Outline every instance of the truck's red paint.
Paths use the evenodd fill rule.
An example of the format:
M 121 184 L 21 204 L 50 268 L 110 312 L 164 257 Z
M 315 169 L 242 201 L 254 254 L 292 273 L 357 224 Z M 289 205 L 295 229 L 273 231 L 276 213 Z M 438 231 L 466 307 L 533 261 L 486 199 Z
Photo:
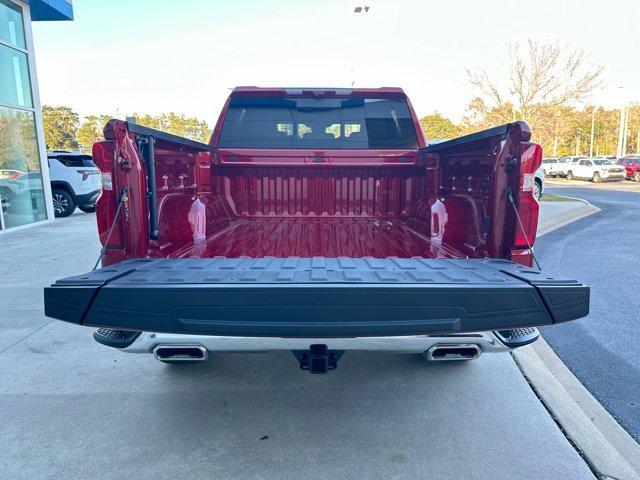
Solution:
M 419 150 L 232 149 L 217 148 L 223 121 L 229 104 L 227 100 L 211 138 L 212 152 L 201 152 L 159 141 L 155 149 L 159 228 L 158 240 L 149 240 L 146 173 L 133 136 L 127 130 L 126 122 L 111 121 L 105 128 L 105 141 L 93 145 L 94 160 L 103 173 L 112 175 L 113 190 L 105 190 L 97 205 L 99 236 L 104 245 L 116 210 L 116 203 L 126 186 L 127 194 L 102 262 L 106 265 L 131 257 L 278 257 L 301 256 L 350 257 L 507 258 L 530 266 L 531 256 L 508 199 L 507 190 L 512 188 L 530 243 L 534 243 L 538 209 L 525 180 L 541 164 L 540 146 L 529 142 L 530 131 L 515 123 L 506 138 L 490 138 L 481 144 L 461 145 L 435 154 L 428 152 L 416 113 L 408 104 L 418 139 Z M 333 96 L 346 94 L 323 90 L 297 91 L 240 87 L 230 95 Z M 347 96 L 373 98 L 406 98 L 402 89 L 353 89 Z

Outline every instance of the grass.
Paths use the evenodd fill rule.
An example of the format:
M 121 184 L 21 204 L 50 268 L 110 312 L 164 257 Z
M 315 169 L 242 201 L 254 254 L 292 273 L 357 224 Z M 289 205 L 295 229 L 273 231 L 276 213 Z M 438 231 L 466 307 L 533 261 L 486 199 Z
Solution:
M 551 182 L 562 183 L 573 184 L 581 182 L 585 182 L 585 180 L 577 180 L 579 179 L 570 180 L 566 178 L 562 177 L 545 177 L 545 181 Z
M 565 202 L 576 201 L 575 199 L 568 197 L 560 195 L 544 193 L 541 198 L 541 201 L 558 202 Z

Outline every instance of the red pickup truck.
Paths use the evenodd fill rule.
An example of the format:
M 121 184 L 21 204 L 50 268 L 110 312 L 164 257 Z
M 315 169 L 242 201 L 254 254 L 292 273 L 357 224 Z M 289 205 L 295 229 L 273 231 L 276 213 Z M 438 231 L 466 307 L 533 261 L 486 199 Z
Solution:
M 549 276 L 532 265 L 539 206 L 532 194 L 535 172 L 541 165 L 542 153 L 525 122 L 516 122 L 433 145 L 426 142 L 414 110 L 402 89 L 321 89 L 240 87 L 233 90 L 222 111 L 208 145 L 114 119 L 104 128 L 105 140 L 93 145 L 93 158 L 102 173 L 103 191 L 97 203 L 97 222 L 103 249 L 102 268 L 58 281 L 44 291 L 47 316 L 82 325 L 96 327 L 95 340 L 126 352 L 151 353 L 166 363 L 206 360 L 211 353 L 292 350 L 303 369 L 319 374 L 334 368 L 345 349 L 423 353 L 428 360 L 471 360 L 484 352 L 503 351 L 532 342 L 539 336 L 536 327 L 576 319 L 588 314 L 589 288 L 574 280 Z

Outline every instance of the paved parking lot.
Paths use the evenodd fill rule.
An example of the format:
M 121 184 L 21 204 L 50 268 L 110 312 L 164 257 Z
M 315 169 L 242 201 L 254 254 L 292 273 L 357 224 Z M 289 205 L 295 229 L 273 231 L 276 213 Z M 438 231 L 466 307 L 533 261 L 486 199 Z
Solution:
M 594 183 L 589 181 L 575 180 L 567 180 L 563 178 L 546 178 L 545 180 L 547 188 L 591 188 L 599 190 L 611 190 L 637 192 L 640 192 L 640 183 L 630 180 L 625 180 L 617 182 L 608 182 Z M 566 192 L 567 195 L 570 195 L 570 192 Z
M 321 377 L 300 371 L 290 353 L 215 356 L 211 362 L 189 366 L 165 366 L 146 356 L 126 355 L 93 342 L 89 329 L 46 319 L 42 312 L 42 287 L 59 277 L 90 269 L 99 251 L 92 215 L 78 215 L 46 226 L 0 236 L 0 247 L 4 253 L 0 274 L 0 478 L 23 479 L 58 478 L 296 478 L 324 476 L 330 478 L 419 478 L 592 479 L 593 475 L 536 398 L 509 355 L 487 355 L 467 364 L 426 364 L 419 356 L 346 354 L 337 370 Z
M 550 188 L 547 192 L 584 198 L 601 208 L 600 212 L 541 238 L 536 244 L 536 250 L 544 269 L 554 274 L 562 273 L 578 277 L 591 286 L 590 315 L 577 321 L 542 329 L 544 337 L 576 376 L 634 438 L 640 442 L 640 347 L 637 334 L 640 303 L 637 293 L 638 285 L 638 247 L 640 243 L 640 195 L 624 191 L 607 191 L 591 188 Z M 634 183 L 640 192 L 640 184 Z M 569 202 L 546 202 L 560 204 Z

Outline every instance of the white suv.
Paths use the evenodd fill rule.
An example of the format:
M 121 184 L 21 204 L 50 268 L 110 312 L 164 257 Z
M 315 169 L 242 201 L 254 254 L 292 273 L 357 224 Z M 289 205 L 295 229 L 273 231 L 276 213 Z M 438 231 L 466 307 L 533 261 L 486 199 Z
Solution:
M 75 210 L 76 206 L 85 212 L 95 212 L 95 202 L 100 192 L 101 187 L 100 172 L 93 162 L 90 155 L 54 150 L 47 153 L 54 211 L 56 217 L 65 217 L 71 215 Z
M 624 167 L 612 164 L 609 160 L 596 158 L 592 159 L 589 158 L 573 159 L 568 167 L 566 178 L 570 180 L 576 178 L 590 180 L 595 183 L 603 181 L 622 181 L 625 176 L 625 171 Z

